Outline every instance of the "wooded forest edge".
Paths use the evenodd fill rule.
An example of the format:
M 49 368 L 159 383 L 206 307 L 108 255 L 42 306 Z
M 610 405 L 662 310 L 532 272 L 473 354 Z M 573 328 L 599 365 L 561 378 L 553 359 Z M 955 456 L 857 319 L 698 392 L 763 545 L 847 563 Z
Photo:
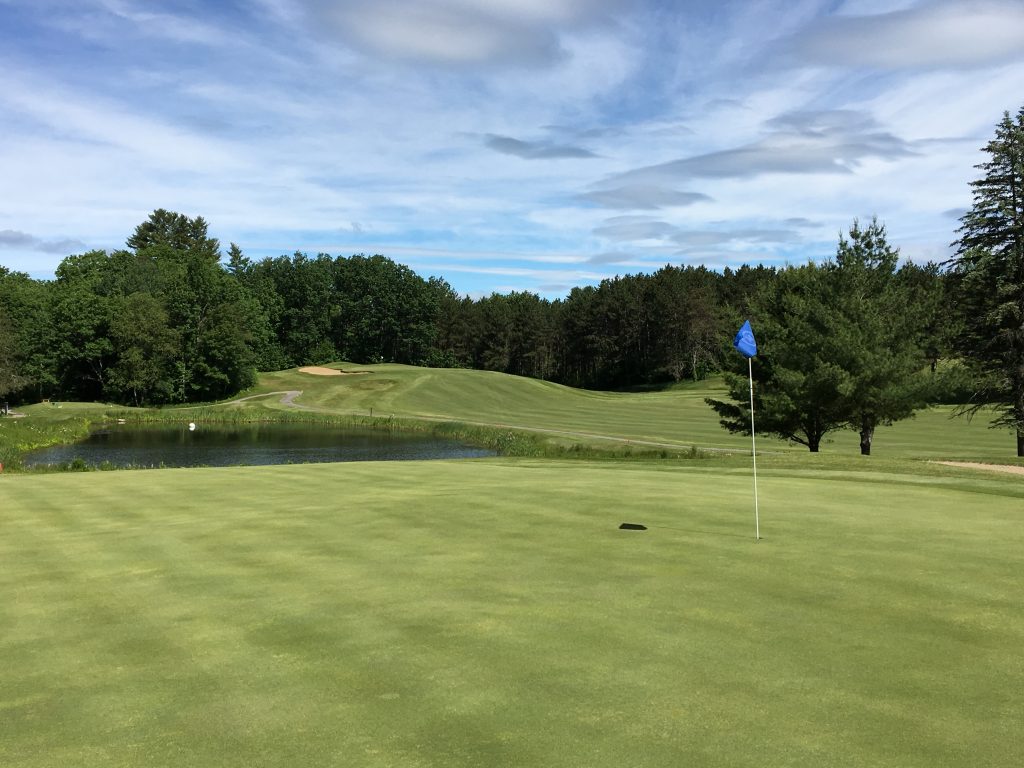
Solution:
M 1024 456 L 1024 112 L 1023 108 L 999 121 L 971 189 L 974 202 L 951 237 L 955 254 L 947 263 L 903 263 L 881 220 L 855 220 L 839 235 L 835 253 L 818 262 L 778 267 L 751 265 L 716 272 L 701 266 L 665 266 L 651 274 L 629 274 L 571 290 L 565 299 L 549 300 L 525 291 L 474 298 L 459 296 L 442 277 L 424 277 L 382 255 L 296 254 L 252 261 L 232 242 L 224 254 L 205 219 L 157 209 L 128 236 L 125 248 L 67 256 L 48 281 L 0 267 L 0 398 L 14 404 L 46 398 L 153 406 L 221 400 L 254 385 L 256 373 L 341 360 L 362 364 L 384 362 L 497 371 L 591 389 L 643 388 L 724 374 L 730 399 L 708 401 L 728 430 L 749 434 L 747 363 L 730 345 L 742 321 L 750 318 L 759 346 L 752 368 L 758 429 L 818 451 L 825 434 L 847 428 L 860 433 L 862 453 L 869 454 L 875 428 L 907 417 L 931 403 L 957 403 L 965 415 L 984 409 L 994 427 L 1015 431 L 1017 456 Z

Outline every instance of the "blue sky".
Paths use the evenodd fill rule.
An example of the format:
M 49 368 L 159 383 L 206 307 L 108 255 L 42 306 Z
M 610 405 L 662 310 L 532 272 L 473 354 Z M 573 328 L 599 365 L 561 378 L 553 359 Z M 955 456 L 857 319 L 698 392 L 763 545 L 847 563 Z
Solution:
M 528 290 L 552 297 L 614 275 L 654 270 L 666 264 L 703 264 L 716 269 L 748 263 L 795 263 L 832 256 L 840 230 L 875 214 L 887 225 L 891 242 L 914 261 L 946 259 L 986 142 L 1005 109 L 1014 112 L 1024 103 L 1024 2 L 1017 0 L 314 0 L 0 0 L 0 265 L 48 278 L 64 256 L 94 248 L 117 249 L 155 207 L 205 217 L 221 243 L 237 242 L 252 259 L 294 252 L 381 253 L 425 275 L 441 275 L 462 294 Z

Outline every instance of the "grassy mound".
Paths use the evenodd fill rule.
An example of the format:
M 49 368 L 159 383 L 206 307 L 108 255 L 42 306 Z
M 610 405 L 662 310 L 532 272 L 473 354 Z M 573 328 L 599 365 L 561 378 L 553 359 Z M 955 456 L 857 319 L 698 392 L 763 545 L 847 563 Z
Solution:
M 396 365 L 359 366 L 339 364 L 344 370 L 367 372 L 360 375 L 323 377 L 291 370 L 261 375 L 259 387 L 246 394 L 301 390 L 294 403 L 326 413 L 425 418 L 473 424 L 498 425 L 540 432 L 555 442 L 607 445 L 608 438 L 642 447 L 686 448 L 690 446 L 737 451 L 749 451 L 749 437 L 730 435 L 719 426 L 717 417 L 704 401 L 705 397 L 726 397 L 721 380 L 685 384 L 662 392 L 634 393 L 592 392 L 536 380 L 483 371 L 421 368 Z M 878 429 L 872 453 L 881 458 L 965 458 L 981 460 L 1013 460 L 1016 445 L 1008 430 L 988 430 L 984 414 L 971 421 L 952 417 L 952 406 L 939 406 L 919 413 L 916 418 Z M 830 454 L 859 455 L 859 438 L 853 430 L 830 434 L 821 450 Z M 807 449 L 763 436 L 758 446 L 765 451 L 807 453 Z M 286 409 L 275 395 L 248 401 L 235 407 Z
M 23 450 L 81 438 L 92 424 L 121 417 L 130 419 L 247 421 L 260 419 L 350 422 L 362 426 L 430 430 L 481 444 L 511 455 L 580 455 L 685 457 L 689 451 L 749 453 L 749 438 L 725 433 L 704 398 L 725 396 L 721 381 L 682 384 L 667 391 L 640 393 L 590 392 L 536 380 L 483 371 L 420 368 L 396 365 L 357 366 L 337 365 L 356 374 L 344 376 L 316 376 L 294 369 L 261 375 L 257 386 L 228 403 L 149 410 L 77 403 L 41 404 L 23 408 L 25 419 L 0 419 L 0 462 L 11 466 Z M 888 459 L 952 459 L 1014 463 L 1015 441 L 1007 430 L 988 430 L 984 414 L 971 421 L 952 417 L 952 407 L 938 406 L 876 433 L 872 464 Z M 790 454 L 807 461 L 822 461 L 802 447 L 760 435 L 757 446 L 767 461 Z M 860 448 L 855 431 L 839 431 L 827 437 L 821 449 L 828 456 L 856 457 Z

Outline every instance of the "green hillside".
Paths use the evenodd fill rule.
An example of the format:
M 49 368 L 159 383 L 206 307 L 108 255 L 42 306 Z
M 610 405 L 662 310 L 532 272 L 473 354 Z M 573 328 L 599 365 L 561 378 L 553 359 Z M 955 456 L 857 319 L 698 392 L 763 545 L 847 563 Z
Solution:
M 261 375 L 259 387 L 245 394 L 302 390 L 293 403 L 329 413 L 428 418 L 536 430 L 586 442 L 608 442 L 597 437 L 687 447 L 691 445 L 747 452 L 750 438 L 731 435 L 721 428 L 713 411 L 703 402 L 705 397 L 726 397 L 721 381 L 689 383 L 661 392 L 639 393 L 590 392 L 542 381 L 486 371 L 422 368 L 397 365 L 357 366 L 345 363 L 333 367 L 360 373 L 342 376 L 319 376 L 292 370 Z M 877 433 L 873 453 L 880 458 L 965 458 L 1014 461 L 1015 444 L 1009 432 L 989 430 L 984 414 L 970 422 L 963 418 L 951 418 L 952 407 L 938 406 Z M 826 454 L 858 455 L 858 435 L 851 431 L 831 433 L 821 451 Z M 758 447 L 766 452 L 790 451 L 807 454 L 805 448 L 762 436 Z M 258 400 L 261 407 L 284 408 L 274 396 Z
M 131 418 L 274 418 L 274 413 L 307 414 L 312 418 L 330 416 L 448 422 L 533 432 L 555 446 L 584 445 L 621 450 L 689 449 L 692 445 L 713 452 L 749 453 L 750 437 L 731 435 L 719 426 L 716 415 L 704 402 L 705 397 L 726 397 L 721 380 L 683 383 L 661 392 L 594 392 L 501 373 L 461 369 L 433 369 L 389 364 L 365 366 L 335 364 L 350 375 L 318 376 L 295 369 L 261 374 L 257 386 L 224 403 L 197 407 L 170 408 L 154 411 L 81 403 L 38 404 L 21 408 L 25 419 L 0 419 L 0 461 L 14 461 L 17 445 L 36 447 L 83 436 L 87 420 L 93 423 L 120 416 Z M 1016 464 L 1014 437 L 1008 430 L 990 430 L 984 412 L 972 421 L 953 416 L 953 406 L 937 406 L 918 413 L 917 417 L 877 430 L 872 457 L 864 460 L 876 464 L 889 459 L 958 459 Z M 860 459 L 857 435 L 852 431 L 837 431 L 826 437 L 820 455 L 810 455 L 804 447 L 758 435 L 758 452 L 768 461 L 785 457 L 813 466 L 843 457 Z

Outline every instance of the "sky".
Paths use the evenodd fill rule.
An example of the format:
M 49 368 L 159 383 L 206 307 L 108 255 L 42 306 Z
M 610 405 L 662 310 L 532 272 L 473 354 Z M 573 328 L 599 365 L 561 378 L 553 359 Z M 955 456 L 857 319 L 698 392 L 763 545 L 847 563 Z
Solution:
M 252 259 L 291 253 L 382 254 L 422 275 L 443 277 L 462 295 L 528 291 L 552 298 L 604 279 L 677 265 L 798 264 L 834 255 L 840 231 L 876 215 L 904 257 L 920 262 L 946 259 L 996 122 L 1024 106 L 1024 2 L 1018 0 L 92 0 L 0 0 L 0 265 L 46 279 L 67 255 L 119 247 L 157 207 L 204 218 L 225 249 L 233 241 Z

